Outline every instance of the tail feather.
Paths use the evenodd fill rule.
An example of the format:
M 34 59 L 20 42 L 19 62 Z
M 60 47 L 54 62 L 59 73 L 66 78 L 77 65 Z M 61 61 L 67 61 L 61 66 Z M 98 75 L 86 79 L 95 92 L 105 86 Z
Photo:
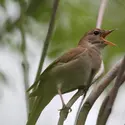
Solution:
M 29 91 L 37 86 L 37 84 L 33 84 L 33 86 L 32 84 L 30 88 L 27 88 L 29 89 L 25 92 L 29 92 Z
M 40 79 L 43 79 L 42 78 L 42 73 L 31 86 L 27 91 L 28 92 L 37 86 L 38 86 Z M 41 81 L 42 81 L 43 80 L 41 80 Z
M 41 97 L 37 97 L 36 101 L 32 110 L 30 114 L 27 122 L 26 125 L 35 125 L 35 124 L 37 121 L 44 107 L 43 107 L 41 103 L 42 103 L 42 98 Z
M 40 94 L 39 91 L 35 90 L 29 94 L 29 98 L 33 97 L 37 97 L 38 96 L 39 98 Z
M 27 122 L 26 125 L 36 125 L 36 123 L 41 113 L 46 106 L 52 99 L 55 95 L 49 94 L 49 97 L 43 98 L 42 96 L 38 96 L 36 99 L 36 101 L 30 114 Z

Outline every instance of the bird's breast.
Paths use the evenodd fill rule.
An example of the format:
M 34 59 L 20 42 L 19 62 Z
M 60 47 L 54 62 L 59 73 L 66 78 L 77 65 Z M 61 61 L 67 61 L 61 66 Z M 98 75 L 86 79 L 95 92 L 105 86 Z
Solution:
M 95 48 L 91 48 L 87 51 L 90 51 L 88 53 L 91 59 L 92 64 L 92 68 L 95 70 L 99 70 L 99 69 L 101 65 L 101 59 L 102 61 L 101 56 L 99 50 L 98 52 Z

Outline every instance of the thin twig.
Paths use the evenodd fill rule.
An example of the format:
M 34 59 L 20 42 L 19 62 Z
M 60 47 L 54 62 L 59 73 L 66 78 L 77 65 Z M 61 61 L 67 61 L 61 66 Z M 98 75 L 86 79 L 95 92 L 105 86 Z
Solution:
M 84 125 L 88 114 L 93 105 L 97 99 L 104 90 L 115 77 L 116 77 L 117 73 L 118 70 L 121 64 L 121 59 L 116 65 L 115 64 L 111 70 L 110 68 L 110 70 L 102 79 L 98 84 L 93 90 L 87 98 L 85 102 L 82 107 L 80 112 L 79 115 L 76 125 Z
M 102 22 L 104 15 L 105 9 L 107 4 L 107 0 L 101 0 L 100 8 L 99 8 L 97 21 L 96 26 L 96 28 L 101 28 Z
M 24 20 L 25 16 L 24 18 L 24 12 L 25 8 L 22 8 L 23 7 L 22 4 L 24 3 L 20 3 L 21 7 L 22 9 L 21 10 L 20 23 L 19 27 L 22 40 L 21 48 L 22 58 L 23 56 L 22 65 L 23 72 L 24 82 L 24 86 L 25 92 L 29 87 L 29 66 L 26 53 L 27 48 L 26 47 L 26 38 L 24 29 L 23 24 L 24 24 Z M 25 93 L 26 107 L 27 112 L 27 116 L 28 116 L 30 105 L 30 103 L 29 103 L 27 94 Z
M 54 27 L 55 20 L 57 9 L 59 4 L 59 0 L 55 0 L 53 5 L 52 14 L 50 19 L 49 26 L 46 38 L 44 42 L 44 43 L 41 53 L 42 51 L 39 64 L 36 76 L 35 81 L 38 79 L 42 70 L 43 64 L 46 56 L 50 41 L 53 31 Z
M 74 95 L 69 101 L 66 105 L 66 106 L 61 109 L 60 112 L 60 117 L 58 123 L 58 125 L 63 125 L 63 124 L 67 117 L 69 112 L 69 109 L 70 111 L 72 106 L 78 98 L 82 95 L 83 95 L 83 91 L 81 88 L 79 91 L 78 89 L 78 93 L 77 91 Z
M 78 107 L 78 108 L 75 119 L 74 125 L 77 123 L 77 120 L 79 116 L 80 110 L 81 112 L 81 107 L 86 96 L 86 92 L 82 97 L 82 98 Z
M 29 65 L 28 65 L 27 57 L 26 57 L 26 53 L 25 50 L 24 51 L 22 51 L 22 56 L 23 56 L 22 67 L 23 68 L 23 73 L 24 75 L 23 76 L 24 76 L 24 89 L 25 89 L 25 92 L 29 88 L 29 79 L 28 78 L 29 78 Z M 27 94 L 25 93 L 25 100 L 26 100 L 26 109 L 27 109 L 27 115 L 29 113 L 29 102 L 28 102 L 28 97 L 27 97 Z M 20 30 L 21 31 L 21 36 L 22 36 L 22 47 L 26 46 L 24 45 L 25 44 L 24 41 L 25 41 L 25 36 L 24 36 L 24 32 L 22 30 Z M 22 28 L 21 28 L 22 29 Z
M 53 9 L 52 10 L 52 14 L 50 19 L 49 26 L 46 38 L 44 42 L 43 48 L 42 48 L 40 60 L 37 72 L 34 82 L 34 84 L 35 84 L 38 85 L 37 84 L 39 80 L 38 80 L 40 76 L 40 74 L 42 70 L 43 64 L 46 56 L 50 41 L 53 31 L 54 27 L 55 20 L 57 9 L 59 4 L 59 0 L 54 0 Z M 32 100 L 34 106 L 34 104 L 35 98 Z M 37 86 L 36 85 L 34 89 L 35 90 Z
M 125 78 L 125 72 L 124 74 L 125 70 L 125 55 L 124 58 L 120 67 L 118 73 L 115 83 L 115 84 L 114 86 L 105 98 L 100 109 L 99 115 L 98 116 L 97 125 L 105 125 L 110 114 L 112 110 L 113 105 L 119 89 L 123 82 L 124 82 Z

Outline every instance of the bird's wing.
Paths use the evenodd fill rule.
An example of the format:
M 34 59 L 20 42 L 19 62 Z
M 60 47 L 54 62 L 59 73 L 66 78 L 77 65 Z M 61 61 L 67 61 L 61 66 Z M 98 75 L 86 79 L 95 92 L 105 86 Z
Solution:
M 71 50 L 60 57 L 56 60 L 53 62 L 58 63 L 66 63 L 74 59 L 79 55 L 84 52 L 85 52 L 86 48 L 80 47 L 75 48 L 71 49 Z
M 74 48 L 69 51 L 60 57 L 58 58 L 52 63 L 47 67 L 37 80 L 38 81 L 34 81 L 36 82 L 27 90 L 27 92 L 34 88 L 36 86 L 37 86 L 41 78 L 42 76 L 43 78 L 45 73 L 46 74 L 48 72 L 50 72 L 48 71 L 59 64 L 68 63 L 68 62 L 73 60 L 77 58 L 80 54 L 85 52 L 87 49 L 82 47 L 77 47 L 75 48 Z
M 87 49 L 82 47 L 76 47 L 78 48 L 74 48 L 70 50 L 66 53 L 59 57 L 53 62 L 48 66 L 42 74 L 43 74 L 47 71 L 56 66 L 58 66 L 56 65 L 63 63 L 61 64 L 66 63 L 67 63 L 77 58 L 80 54 L 85 52 Z

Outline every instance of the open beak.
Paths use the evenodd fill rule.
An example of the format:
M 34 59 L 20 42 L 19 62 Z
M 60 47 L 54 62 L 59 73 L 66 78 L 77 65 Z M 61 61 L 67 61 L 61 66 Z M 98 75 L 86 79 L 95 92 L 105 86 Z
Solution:
M 115 30 L 107 30 L 102 34 L 101 38 L 104 42 L 105 44 L 113 46 L 115 46 L 117 45 L 105 39 L 106 36 L 110 34 L 110 33 L 114 31 Z

